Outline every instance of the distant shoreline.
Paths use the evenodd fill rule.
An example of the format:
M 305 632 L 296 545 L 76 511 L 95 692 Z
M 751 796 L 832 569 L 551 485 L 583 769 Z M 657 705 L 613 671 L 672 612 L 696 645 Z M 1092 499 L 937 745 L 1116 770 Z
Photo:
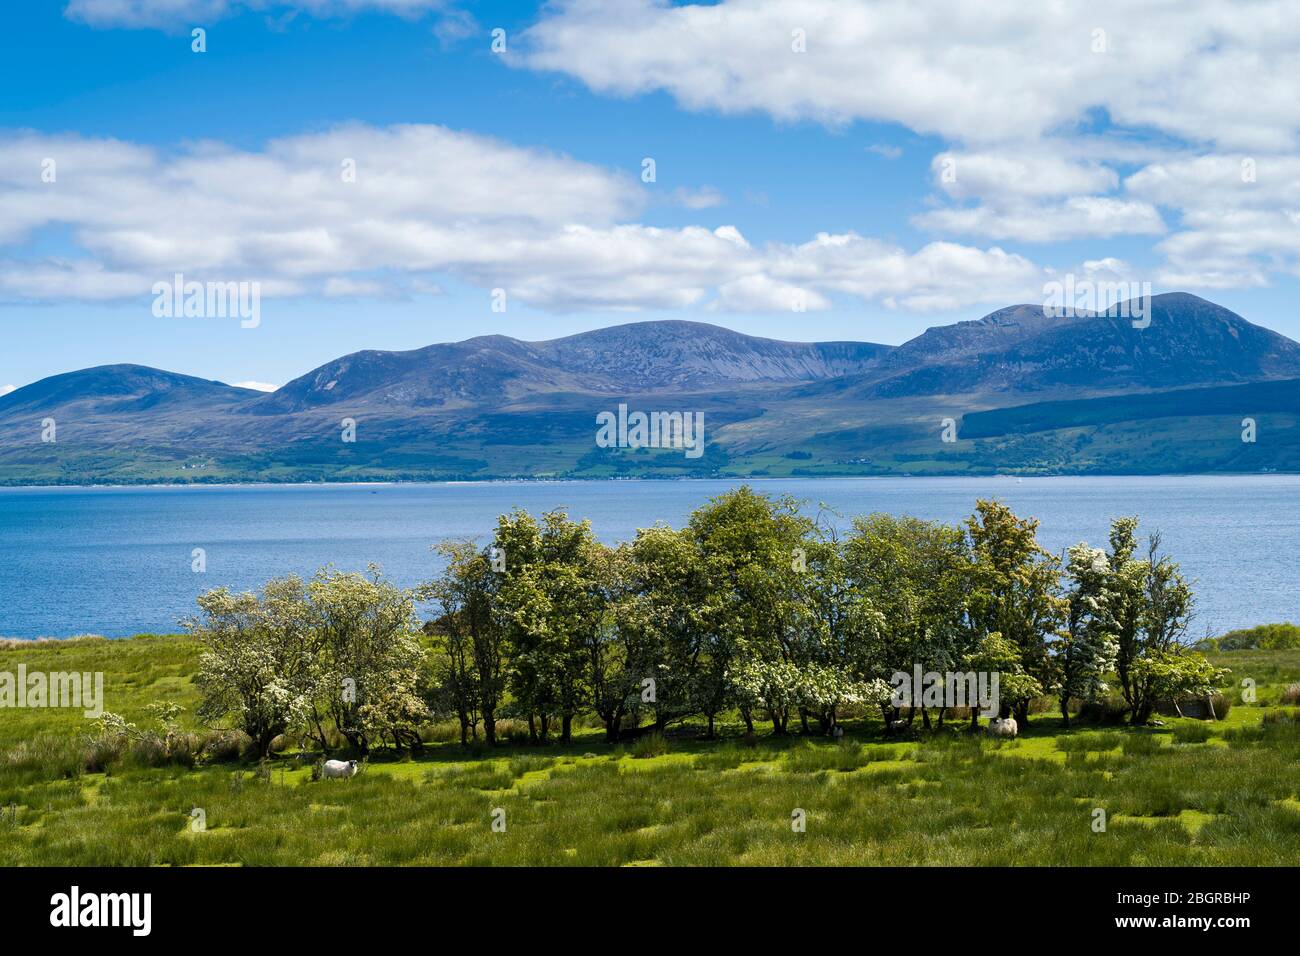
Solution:
M 558 477 L 504 477 L 473 479 L 432 479 L 285 481 L 216 481 L 182 482 L 11 484 L 0 482 L 0 492 L 43 490 L 112 490 L 129 489 L 152 490 L 175 489 L 376 487 L 517 484 L 612 483 L 646 482 L 669 483 L 807 481 L 849 481 L 909 479 L 922 480 L 1000 479 L 1016 481 L 1045 480 L 1067 478 L 1143 479 L 1150 478 L 1259 478 L 1300 477 L 1300 472 L 1276 470 L 1264 472 L 1189 472 L 1117 473 L 1065 472 L 1045 474 L 1019 474 L 1002 472 L 951 474 L 780 475 L 674 476 Z

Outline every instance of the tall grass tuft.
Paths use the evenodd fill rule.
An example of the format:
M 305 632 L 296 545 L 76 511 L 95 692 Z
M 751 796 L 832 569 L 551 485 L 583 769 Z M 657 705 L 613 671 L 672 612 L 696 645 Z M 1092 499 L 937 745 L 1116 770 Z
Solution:
M 1148 756 L 1160 753 L 1162 749 L 1159 737 L 1148 733 L 1135 733 L 1125 737 L 1122 747 L 1123 752 L 1125 756 Z
M 667 741 L 661 733 L 655 732 L 639 737 L 633 744 L 630 751 L 633 758 L 646 758 L 662 756 L 668 753 L 669 749 Z
M 1209 740 L 1213 733 L 1211 727 L 1203 723 L 1180 723 L 1173 727 L 1174 740 L 1181 744 L 1192 744 L 1203 743 Z

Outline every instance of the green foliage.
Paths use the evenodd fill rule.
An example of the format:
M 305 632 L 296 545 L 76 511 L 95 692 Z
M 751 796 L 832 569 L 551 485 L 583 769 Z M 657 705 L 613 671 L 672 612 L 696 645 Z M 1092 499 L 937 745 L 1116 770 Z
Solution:
M 1056 633 L 1066 614 L 1067 602 L 1059 596 L 1059 561 L 1040 547 L 1036 538 L 1037 520 L 1019 518 L 998 501 L 978 500 L 975 514 L 967 522 L 973 559 L 972 586 L 968 610 L 976 633 L 983 638 L 996 633 L 1014 646 L 1018 657 L 1018 672 L 1038 683 L 1038 693 L 1054 685 L 1054 665 L 1050 653 L 1049 638 Z M 1028 723 L 1030 696 L 1002 689 L 1004 701 L 1011 703 L 1018 723 Z
M 1300 626 L 1291 623 L 1262 624 L 1252 628 L 1230 631 L 1217 638 L 1210 638 L 1203 642 L 1203 649 L 1220 651 L 1300 649 Z
M 1178 649 L 1151 651 L 1131 664 L 1131 673 L 1134 683 L 1144 688 L 1144 692 L 1154 699 L 1173 699 L 1208 696 L 1216 685 L 1222 682 L 1228 672 L 1213 665 L 1200 653 Z
M 424 653 L 416 640 L 412 596 L 381 580 L 374 568 L 369 575 L 339 573 L 326 568 L 306 584 L 294 576 L 268 581 L 261 595 L 233 594 L 223 587 L 198 598 L 202 615 L 187 622 L 203 646 L 196 682 L 203 695 L 198 714 L 212 723 L 228 718 L 251 739 L 258 754 L 267 755 L 275 738 L 290 731 L 315 731 L 324 750 L 329 746 L 323 723 L 332 719 L 335 729 L 364 753 L 376 741 L 387 738 L 396 744 L 419 743 L 413 728 L 426 709 L 416 692 Z
M 204 719 L 232 717 L 263 754 L 277 735 L 309 729 L 326 750 L 338 734 L 364 754 L 377 739 L 419 747 L 418 723 L 427 716 L 456 719 L 463 746 L 480 737 L 494 746 L 500 717 L 517 718 L 532 743 L 546 742 L 557 725 L 562 743 L 589 714 L 600 720 L 611 743 L 649 723 L 657 732 L 699 714 L 712 735 L 717 717 L 735 707 L 750 732 L 764 718 L 778 735 L 789 732 L 792 719 L 829 735 L 845 713 L 879 709 L 889 720 L 901 717 L 888 692 L 893 674 L 914 671 L 997 673 L 1001 708 L 1026 726 L 1053 694 L 1068 722 L 1073 700 L 1089 705 L 1108 696 L 1113 669 L 1133 723 L 1145 723 L 1157 699 L 1207 687 L 1222 675 L 1200 671 L 1181 647 L 1191 600 L 1190 590 L 1153 535 L 1145 559 L 1136 558 L 1136 518 L 1115 520 L 1108 552 L 1080 543 L 1068 551 L 1065 567 L 1037 544 L 1035 519 L 1021 519 L 998 501 L 980 501 L 964 527 L 880 514 L 857 518 L 842 539 L 831 522 L 807 517 L 793 498 L 765 496 L 744 485 L 697 508 L 680 531 L 661 525 L 639 531 L 634 541 L 611 548 L 596 540 L 589 525 L 557 510 L 537 518 L 520 509 L 500 517 L 489 547 L 459 540 L 437 546 L 447 563 L 441 576 L 408 594 L 370 575 L 323 571 L 306 584 L 293 577 L 269 582 L 261 597 L 213 591 L 199 602 L 206 616 L 193 624 L 207 648 L 199 675 Z M 417 641 L 411 610 L 415 597 L 435 603 L 441 613 L 425 626 L 427 650 Z M 931 728 L 930 708 L 920 708 L 922 726 Z
M 1062 716 L 1068 725 L 1070 701 L 1074 699 L 1090 701 L 1103 697 L 1110 690 L 1105 679 L 1114 667 L 1119 652 L 1112 606 L 1115 596 L 1112 586 L 1114 576 L 1105 552 L 1081 543 L 1069 548 L 1065 572 L 1071 585 L 1066 597 L 1066 625 L 1052 649 L 1056 666 L 1057 690 Z

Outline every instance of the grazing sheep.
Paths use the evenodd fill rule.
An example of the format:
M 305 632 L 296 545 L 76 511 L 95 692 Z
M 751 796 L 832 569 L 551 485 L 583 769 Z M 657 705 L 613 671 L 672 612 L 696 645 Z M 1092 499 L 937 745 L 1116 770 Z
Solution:
M 900 719 L 901 720 L 894 720 L 889 722 L 889 728 L 891 731 L 904 730 L 910 726 L 909 721 Z
M 321 775 L 326 778 L 350 778 L 357 773 L 358 765 L 356 760 L 343 761 L 330 759 L 324 762 Z
M 1018 733 L 1018 725 L 1016 721 L 1012 716 L 1005 718 L 995 718 L 991 720 L 988 727 L 988 731 L 991 736 L 1007 738 L 1015 738 Z

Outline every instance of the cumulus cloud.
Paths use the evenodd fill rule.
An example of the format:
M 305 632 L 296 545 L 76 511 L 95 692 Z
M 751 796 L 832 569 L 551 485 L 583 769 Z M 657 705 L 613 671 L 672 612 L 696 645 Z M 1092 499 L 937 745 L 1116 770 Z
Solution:
M 854 120 L 890 121 L 966 143 L 1032 141 L 1103 111 L 1119 125 L 1157 129 L 1181 138 L 1258 147 L 1295 146 L 1299 128 L 1290 66 L 1300 39 L 1298 0 L 1260 0 L 1248 12 L 1222 0 L 1104 0 L 1067 4 L 996 2 L 960 5 L 934 0 L 728 0 L 713 4 L 672 5 L 668 0 L 559 0 L 523 36 L 515 63 L 572 75 L 596 91 L 626 95 L 665 90 L 687 108 L 765 112 L 780 119 L 842 123 Z M 804 31 L 800 53 L 795 31 Z
M 1081 238 L 1108 238 L 1119 235 L 1159 235 L 1166 230 L 1159 211 L 1148 203 L 1100 196 L 1074 196 L 1059 202 L 1043 203 L 986 204 L 975 207 L 937 210 L 915 216 L 913 222 L 923 228 L 946 233 L 983 236 L 999 240 L 1012 239 L 1034 242 L 1056 242 Z
M 4 385 L 0 385 L 0 396 L 6 395 L 16 390 L 16 386 L 12 384 L 6 384 Z
M 933 159 L 931 168 L 936 186 L 954 200 L 975 203 L 932 210 L 914 217 L 913 223 L 921 228 L 948 234 L 977 235 L 999 240 L 1014 239 L 1033 242 L 1056 242 L 1081 238 L 1108 238 L 1118 235 L 1159 235 L 1166 229 L 1159 211 L 1149 202 L 1096 194 L 1110 192 L 1120 184 L 1116 170 L 1092 160 L 1082 161 L 1024 148 L 1016 151 L 942 152 Z
M 244 381 L 242 382 L 230 383 L 235 387 L 245 388 L 263 392 L 275 392 L 280 386 L 256 381 Z
M 1166 236 L 1155 248 L 1166 258 L 1161 279 L 1170 284 L 1216 287 L 1260 285 L 1270 273 L 1300 274 L 1296 218 L 1300 188 L 1293 158 L 1300 144 L 1300 113 L 1294 107 L 1294 61 L 1300 50 L 1300 0 L 1257 0 L 1247 10 L 1222 0 L 1104 0 L 1067 4 L 1000 2 L 955 5 L 934 0 L 739 0 L 678 4 L 663 0 L 556 0 L 520 38 L 506 62 L 516 67 L 564 73 L 599 93 L 624 96 L 666 91 L 685 109 L 738 114 L 760 112 L 784 122 L 891 122 L 953 144 L 933 159 L 934 201 L 912 224 L 941 236 L 1044 243 L 1123 236 Z M 1250 193 L 1242 189 L 1241 162 L 1255 156 L 1259 174 Z M 888 158 L 892 149 L 867 147 Z
M 46 226 L 66 227 L 79 253 L 58 258 L 0 259 L 0 296 L 10 300 L 113 299 L 141 296 L 179 272 L 192 281 L 259 281 L 263 295 L 374 296 L 437 292 L 437 277 L 446 275 L 545 309 L 743 308 L 784 310 L 794 289 L 804 290 L 808 309 L 825 308 L 836 293 L 920 310 L 1000 301 L 1010 287 L 1032 285 L 1037 266 L 1003 252 L 937 242 L 915 252 L 853 234 L 821 236 L 806 244 L 751 245 L 734 225 L 654 227 L 637 222 L 648 196 L 634 177 L 555 154 L 436 126 L 408 125 L 383 128 L 355 124 L 276 140 L 255 152 L 208 141 L 169 151 L 117 141 L 23 133 L 0 137 L 0 246 L 19 246 Z M 44 182 L 40 172 L 51 158 L 57 171 L 55 182 Z
M 1185 287 L 1224 288 L 1266 285 L 1272 271 L 1300 277 L 1300 157 L 1270 155 L 1219 154 L 1187 157 L 1147 165 L 1124 181 L 1127 192 L 1180 211 L 1180 227 L 1156 247 L 1167 258 L 1160 281 Z
M 1043 272 L 1029 260 L 996 247 L 984 250 L 947 242 L 934 242 L 912 253 L 891 244 L 853 234 L 822 234 L 806 243 L 773 251 L 772 273 L 782 280 L 815 285 L 819 289 L 850 294 L 867 299 L 878 299 L 887 306 L 919 311 L 952 310 L 974 302 L 1004 302 L 1017 300 L 1040 289 Z
M 790 312 L 819 311 L 832 307 L 830 301 L 824 296 L 814 291 L 789 283 L 777 280 L 767 275 L 758 274 L 745 276 L 726 283 L 719 287 L 717 297 L 708 305 L 711 311 L 753 312 L 786 311 Z
M 955 199 L 981 198 L 990 196 L 1032 198 L 1058 197 L 1081 193 L 1101 192 L 1115 188 L 1120 178 L 1115 171 L 1095 162 L 1082 162 L 1046 153 L 1027 153 L 1021 150 L 1014 153 L 945 151 L 933 157 L 931 170 L 937 185 Z

